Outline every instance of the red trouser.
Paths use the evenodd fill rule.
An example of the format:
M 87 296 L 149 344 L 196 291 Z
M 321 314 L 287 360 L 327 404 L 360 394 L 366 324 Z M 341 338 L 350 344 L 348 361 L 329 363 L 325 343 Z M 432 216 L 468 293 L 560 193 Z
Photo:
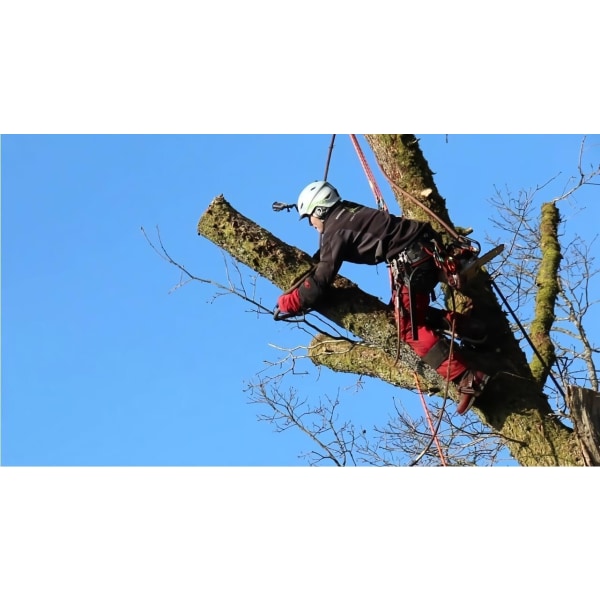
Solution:
M 400 330 L 403 341 L 409 345 L 418 356 L 424 357 L 440 338 L 438 334 L 425 325 L 425 321 L 430 299 L 430 294 L 414 292 L 414 320 L 418 335 L 418 340 L 414 340 L 412 335 L 410 311 L 409 295 L 407 286 L 402 286 L 400 290 Z M 465 361 L 453 347 L 451 358 L 443 361 L 436 370 L 443 378 L 453 380 L 460 376 L 467 368 Z

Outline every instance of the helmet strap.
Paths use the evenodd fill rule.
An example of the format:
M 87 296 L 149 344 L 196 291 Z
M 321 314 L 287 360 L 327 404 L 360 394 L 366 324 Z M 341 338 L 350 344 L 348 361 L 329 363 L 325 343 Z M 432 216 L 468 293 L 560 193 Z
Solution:
M 313 212 L 311 216 L 313 216 L 322 220 L 325 220 L 333 206 L 328 206 L 330 207 L 316 207 Z

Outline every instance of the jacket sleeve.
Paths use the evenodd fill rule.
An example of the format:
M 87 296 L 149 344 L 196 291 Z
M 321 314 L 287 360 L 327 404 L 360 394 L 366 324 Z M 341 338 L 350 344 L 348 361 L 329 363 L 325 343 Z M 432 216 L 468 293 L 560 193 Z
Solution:
M 319 262 L 312 276 L 309 276 L 302 284 L 299 289 L 299 297 L 302 308 L 307 309 L 316 306 L 336 276 L 343 262 L 343 258 L 345 242 L 343 236 L 337 231 L 335 235 L 329 236 L 324 235 L 321 240 L 321 245 L 319 251 Z

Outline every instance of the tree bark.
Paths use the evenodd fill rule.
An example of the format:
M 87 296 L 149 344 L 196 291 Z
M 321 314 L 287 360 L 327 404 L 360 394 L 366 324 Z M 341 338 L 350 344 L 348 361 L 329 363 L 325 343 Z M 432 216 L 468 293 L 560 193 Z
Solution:
M 531 372 L 525 356 L 511 330 L 505 314 L 482 272 L 475 280 L 469 295 L 460 299 L 461 306 L 484 318 L 492 325 L 496 352 L 488 355 L 472 355 L 467 357 L 475 364 L 497 374 L 473 409 L 480 418 L 503 438 L 513 457 L 523 466 L 573 466 L 586 464 L 575 433 L 553 415 L 547 399 Z M 408 346 L 401 344 L 399 361 L 395 363 L 397 342 L 393 312 L 389 306 L 363 291 L 350 281 L 338 275 L 329 294 L 317 309 L 319 313 L 357 337 L 361 342 L 332 340 L 322 336 L 316 337 L 310 345 L 309 355 L 315 363 L 325 365 L 334 370 L 368 375 L 382 379 L 397 387 L 414 389 L 414 373 L 418 373 L 422 388 L 432 391 L 445 389 L 445 381 L 417 357 Z M 312 258 L 299 249 L 291 247 L 237 212 L 223 197 L 219 196 L 212 201 L 198 222 L 198 233 L 225 250 L 234 258 L 285 290 L 312 265 Z M 426 197 L 429 208 L 449 224 L 444 201 L 435 188 L 432 174 L 413 135 L 366 135 L 367 139 L 385 173 L 394 178 L 397 185 L 419 197 L 424 189 L 431 190 Z M 407 199 L 402 196 L 397 198 L 405 214 L 421 220 L 432 221 L 428 215 L 411 207 Z M 456 389 L 450 385 L 450 397 L 456 399 Z M 439 231 L 439 222 L 433 224 Z
M 568 388 L 567 401 L 579 440 L 581 444 L 582 453 L 587 466 L 600 466 L 600 394 L 592 390 L 571 386 Z
M 536 282 L 538 287 L 535 303 L 535 315 L 531 327 L 531 339 L 537 350 L 538 354 L 534 354 L 531 363 L 531 370 L 534 378 L 540 385 L 544 384 L 550 374 L 550 370 L 556 360 L 555 348 L 550 335 L 555 318 L 555 306 L 559 291 L 559 270 L 561 258 L 561 252 L 558 237 L 558 227 L 560 220 L 559 210 L 554 202 L 542 205 L 540 228 L 540 238 L 541 260 Z

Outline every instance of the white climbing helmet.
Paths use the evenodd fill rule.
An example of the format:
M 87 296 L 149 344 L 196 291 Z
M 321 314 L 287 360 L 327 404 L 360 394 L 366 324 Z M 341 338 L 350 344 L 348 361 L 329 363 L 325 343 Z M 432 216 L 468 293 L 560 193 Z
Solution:
M 321 209 L 316 216 L 324 216 L 328 209 L 341 200 L 339 193 L 332 185 L 325 181 L 316 181 L 306 186 L 299 195 L 297 207 L 301 219 L 310 216 L 317 208 Z

